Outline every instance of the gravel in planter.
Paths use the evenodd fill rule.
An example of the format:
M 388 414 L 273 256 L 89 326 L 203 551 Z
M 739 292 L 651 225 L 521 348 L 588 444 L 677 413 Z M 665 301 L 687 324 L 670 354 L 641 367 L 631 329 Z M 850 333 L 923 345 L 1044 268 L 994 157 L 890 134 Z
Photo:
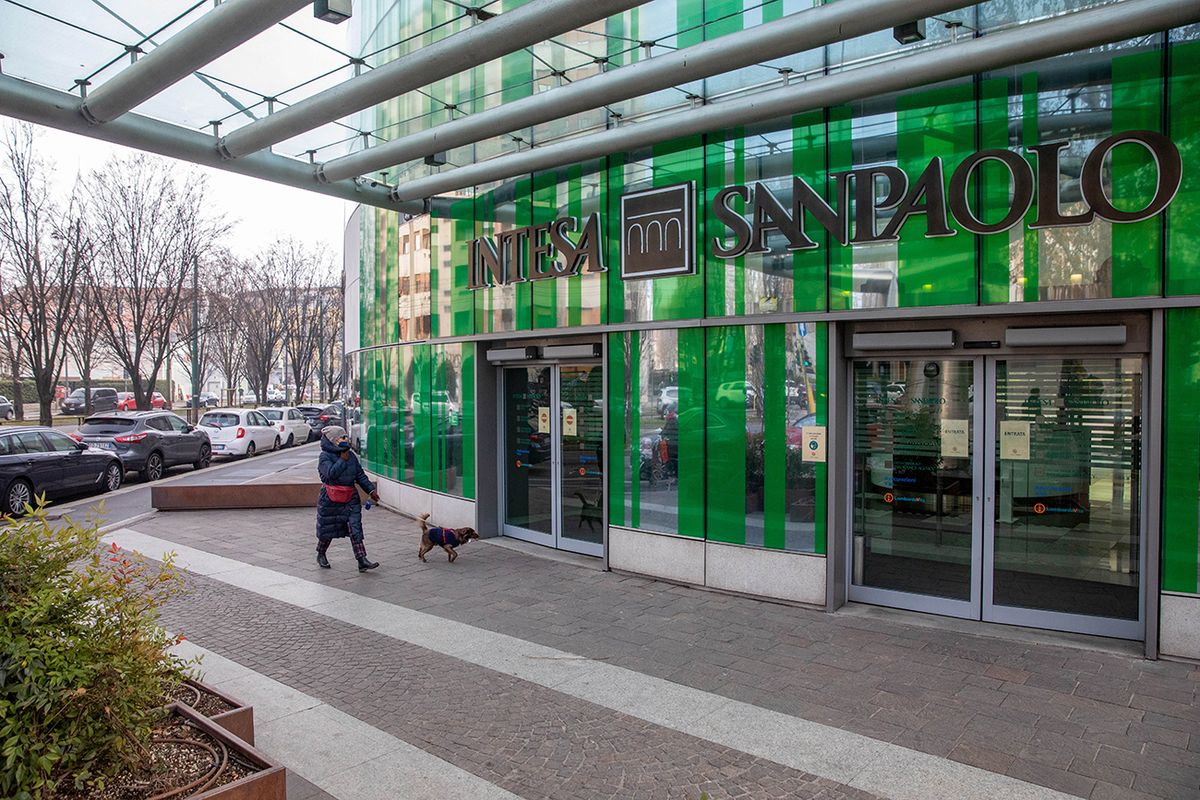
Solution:
M 157 726 L 150 747 L 150 758 L 140 772 L 118 776 L 103 789 L 79 792 L 72 789 L 61 790 L 53 796 L 54 800 L 149 800 L 156 797 L 187 798 L 228 784 L 259 772 L 260 768 L 243 761 L 214 738 L 179 716 L 171 715 Z
M 234 710 L 236 706 L 192 683 L 183 683 L 176 687 L 169 700 L 183 703 L 191 707 L 204 716 L 211 717 Z

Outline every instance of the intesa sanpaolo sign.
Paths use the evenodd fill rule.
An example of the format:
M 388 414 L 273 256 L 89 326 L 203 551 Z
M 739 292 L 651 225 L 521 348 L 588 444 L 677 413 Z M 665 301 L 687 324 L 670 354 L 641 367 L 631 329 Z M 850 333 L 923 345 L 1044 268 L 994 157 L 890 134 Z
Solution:
M 1065 213 L 1059 188 L 1060 156 L 1070 143 L 1059 141 L 1028 147 L 1025 154 L 1006 149 L 984 149 L 959 162 L 948 175 L 943 159 L 935 156 L 916 177 L 895 166 L 881 165 L 831 173 L 832 191 L 829 201 L 803 177 L 793 176 L 791 204 L 786 208 L 764 183 L 726 186 L 713 195 L 711 211 L 723 228 L 707 240 L 707 248 L 715 258 L 732 259 L 751 253 L 771 252 L 766 240 L 773 234 L 783 236 L 791 252 L 819 248 L 812 234 L 821 228 L 839 245 L 857 246 L 897 241 L 904 224 L 914 216 L 924 216 L 926 238 L 957 236 L 951 221 L 968 233 L 985 235 L 1003 232 L 1021 224 L 1036 201 L 1036 213 L 1027 228 L 1039 229 L 1090 225 L 1098 218 L 1117 224 L 1140 222 L 1159 214 L 1173 201 L 1182 181 L 1182 164 L 1179 150 L 1168 137 L 1153 131 L 1136 130 L 1113 134 L 1097 144 L 1084 159 L 1078 184 L 1085 209 Z M 568 217 L 470 242 L 470 288 L 605 271 L 600 216 L 594 213 L 581 222 Z M 695 201 L 691 182 L 630 192 L 621 198 L 621 278 L 628 280 L 694 273 Z M 1120 209 L 1105 188 L 1105 175 L 1111 168 L 1111 154 L 1117 147 L 1140 147 L 1148 153 L 1156 170 L 1154 192 L 1140 209 Z M 969 187 L 973 176 L 987 163 L 1000 164 L 1008 173 L 1007 204 L 998 220 L 983 221 L 972 206 Z M 881 228 L 881 212 L 892 212 Z M 567 234 L 579 230 L 574 241 Z

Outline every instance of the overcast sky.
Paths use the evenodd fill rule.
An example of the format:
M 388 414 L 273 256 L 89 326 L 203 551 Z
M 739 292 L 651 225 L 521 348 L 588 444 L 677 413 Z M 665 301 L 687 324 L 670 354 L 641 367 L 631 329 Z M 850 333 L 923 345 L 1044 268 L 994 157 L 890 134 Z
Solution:
M 336 263 L 340 263 L 344 225 L 354 207 L 350 203 L 323 195 L 214 169 L 174 162 L 198 170 L 208 178 L 208 196 L 213 209 L 235 223 L 225 242 L 236 255 L 248 256 L 264 248 L 276 238 L 291 236 L 301 241 L 322 244 L 328 248 Z M 35 125 L 38 134 L 37 143 L 39 151 L 56 165 L 55 188 L 64 195 L 69 192 L 77 173 L 86 174 L 109 158 L 124 153 L 141 152 L 81 136 Z

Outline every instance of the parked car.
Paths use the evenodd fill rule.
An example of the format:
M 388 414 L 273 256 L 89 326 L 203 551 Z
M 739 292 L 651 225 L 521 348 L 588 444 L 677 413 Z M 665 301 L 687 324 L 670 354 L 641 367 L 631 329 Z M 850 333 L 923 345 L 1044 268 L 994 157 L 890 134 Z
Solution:
M 284 445 L 290 447 L 298 443 L 306 443 L 313 438 L 313 432 L 303 414 L 296 407 L 262 407 L 257 410 L 277 428 Z
M 319 436 L 325 427 L 332 425 L 344 426 L 344 410 L 339 404 L 328 404 L 326 405 L 302 405 L 296 407 L 304 416 L 315 436 Z
M 165 411 L 134 411 L 89 416 L 72 438 L 85 444 L 115 453 L 120 459 L 124 469 L 138 471 L 145 481 L 159 480 L 170 467 L 189 463 L 196 469 L 203 469 L 211 463 L 212 448 L 207 434 L 176 415 Z
M 9 420 L 13 419 L 15 415 L 14 407 L 11 401 L 6 396 L 0 395 L 0 419 Z
M 681 398 L 686 402 L 691 402 L 691 391 L 687 388 L 681 388 L 677 386 L 667 386 L 660 389 L 657 401 L 657 409 L 659 417 L 665 417 L 671 412 L 678 413 Z
M 241 402 L 244 404 L 257 405 L 258 399 L 256 392 L 252 391 L 246 391 L 241 394 Z
M 62 432 L 47 428 L 32 427 L 0 433 L 0 484 L 3 488 L 0 504 L 4 513 L 16 516 L 24 513 L 26 505 L 34 503 L 36 496 L 43 494 L 50 498 L 88 491 L 113 491 L 121 487 L 125 470 L 115 454 L 77 442 Z
M 117 410 L 118 393 L 115 389 L 99 387 L 91 389 L 91 413 Z M 77 388 L 64 398 L 60 404 L 60 413 L 64 415 L 76 415 L 89 413 L 83 388 Z
M 118 394 L 118 400 L 115 410 L 120 411 L 137 411 L 138 407 L 135 395 L 131 392 L 122 392 Z M 171 402 L 158 392 L 152 392 L 150 400 L 151 410 L 172 410 Z M 103 409 L 95 409 L 98 411 Z
M 208 434 L 214 455 L 242 455 L 250 457 L 267 450 L 278 450 L 281 445 L 281 438 L 277 429 L 262 413 L 254 409 L 227 408 L 209 411 L 202 415 L 198 425 Z
M 731 381 L 719 384 L 716 394 L 716 404 L 720 407 L 727 408 L 744 404 L 747 408 L 758 407 L 758 393 L 755 387 L 743 381 Z
M 286 394 L 284 391 L 274 388 L 268 388 L 266 395 L 266 403 L 269 405 L 281 405 L 286 402 Z
M 215 408 L 221 404 L 220 398 L 215 394 L 208 392 L 201 392 L 198 396 L 198 405 L 202 408 Z M 191 395 L 185 397 L 185 403 L 190 409 L 191 405 Z

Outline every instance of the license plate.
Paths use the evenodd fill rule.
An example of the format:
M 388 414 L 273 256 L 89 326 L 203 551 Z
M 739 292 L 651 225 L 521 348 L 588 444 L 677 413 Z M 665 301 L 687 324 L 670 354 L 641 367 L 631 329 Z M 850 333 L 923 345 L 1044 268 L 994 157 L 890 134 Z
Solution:
M 221 444 L 215 444 L 211 446 L 214 451 L 219 450 L 223 450 L 225 449 L 225 445 Z
M 116 446 L 115 443 L 107 442 L 103 442 L 99 444 L 103 449 L 112 450 L 116 450 Z

